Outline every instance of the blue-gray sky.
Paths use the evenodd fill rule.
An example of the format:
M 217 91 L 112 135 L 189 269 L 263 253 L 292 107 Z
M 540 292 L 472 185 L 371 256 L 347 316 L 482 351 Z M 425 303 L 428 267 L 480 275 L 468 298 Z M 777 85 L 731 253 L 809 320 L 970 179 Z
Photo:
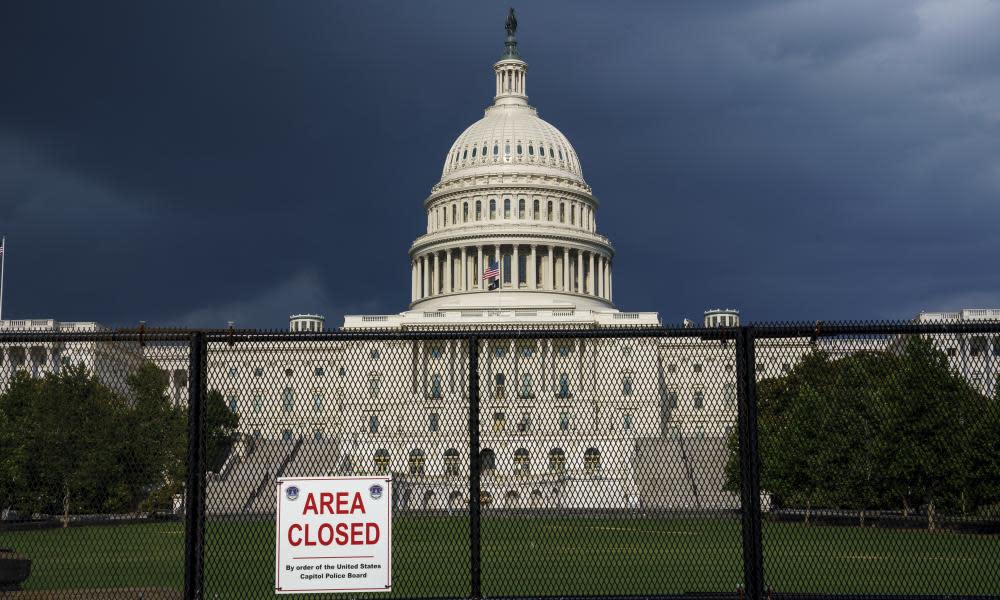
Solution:
M 51 2 L 20 0 L 0 4 L 0 232 L 9 237 L 4 317 L 135 323 L 283 327 L 289 312 L 321 312 L 338 325 L 344 312 L 398 313 L 409 301 L 408 246 L 426 224 L 421 208 L 454 138 L 481 115 L 493 92 L 492 64 L 502 51 L 506 2 Z M 530 102 L 575 145 L 588 181 L 602 202 L 597 225 L 616 244 L 615 300 L 625 310 L 657 310 L 669 324 L 714 307 L 737 307 L 751 320 L 908 318 L 921 311 L 1000 305 L 1000 2 L 881 2 L 836 0 L 829 2 L 516 2 L 519 46 L 529 65 Z

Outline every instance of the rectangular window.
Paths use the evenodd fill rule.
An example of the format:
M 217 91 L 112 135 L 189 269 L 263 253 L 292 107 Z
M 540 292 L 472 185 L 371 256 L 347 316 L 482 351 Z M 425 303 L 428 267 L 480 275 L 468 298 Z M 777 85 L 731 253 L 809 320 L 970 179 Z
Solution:
M 370 414 L 368 421 L 368 429 L 369 433 L 377 433 L 380 425 L 378 415 L 374 414 Z
M 627 397 L 632 396 L 632 379 L 631 375 L 625 374 L 622 381 L 623 389 L 623 395 Z
M 704 404 L 704 394 L 702 390 L 696 390 L 694 394 L 694 407 L 699 409 L 703 408 Z
M 559 431 L 564 432 L 569 431 L 570 425 L 570 414 L 568 410 L 563 411 L 559 412 L 558 421 L 558 427 Z
M 377 375 L 369 377 L 369 394 L 371 398 L 377 398 L 379 394 L 379 377 Z
M 318 412 L 322 411 L 323 405 L 323 396 L 317 393 L 313 393 L 313 400 L 314 412 Z
M 260 367 L 255 367 L 254 370 L 254 376 L 257 377 L 261 377 L 263 373 L 263 369 Z
M 625 412 L 623 415 L 623 430 L 627 432 L 632 430 L 633 424 L 633 414 L 630 412 Z
M 493 416 L 493 431 L 499 433 L 505 431 L 505 414 L 502 412 L 496 412 Z
M 316 367 L 314 370 L 314 375 L 317 377 L 322 377 L 326 374 L 325 373 L 324 367 Z
M 518 217 L 520 219 L 524 219 L 525 217 L 525 201 L 523 198 L 519 200 Z
M 695 363 L 692 368 L 695 373 L 699 373 L 702 372 L 702 364 L 700 363 Z
M 314 440 L 317 441 L 321 441 L 324 439 L 324 435 L 322 430 L 317 428 L 314 432 Z
M 519 421 L 518 422 L 517 427 L 518 433 L 522 434 L 526 434 L 530 432 L 531 424 L 530 412 L 523 412 Z
M 288 442 L 286 441 L 291 441 L 293 438 L 293 434 L 291 430 L 289 429 L 284 429 L 282 432 L 282 440 Z
M 533 398 L 534 396 L 533 392 L 532 377 L 531 373 L 526 373 L 522 375 L 521 387 L 519 396 L 524 399 Z
M 286 412 L 291 412 L 294 407 L 294 397 L 291 388 L 285 388 L 283 393 L 282 402 L 283 410 Z
M 235 367 L 229 367 L 228 372 L 228 374 L 230 378 L 234 378 L 236 376 L 237 372 L 237 368 Z
M 259 392 L 255 394 L 253 400 L 253 409 L 255 412 L 259 412 L 261 408 L 262 400 L 262 396 Z
M 428 422 L 428 427 L 430 432 L 435 433 L 439 431 L 440 425 L 440 417 L 438 412 L 430 412 Z
M 442 393 L 441 388 L 441 378 L 440 374 L 432 374 L 431 377 L 429 396 L 432 398 L 441 398 Z
M 511 257 L 510 253 L 503 256 L 503 264 L 502 269 L 503 283 L 507 284 L 511 284 Z
M 570 393 L 568 381 L 568 373 L 563 373 L 559 375 L 557 397 L 562 398 L 570 398 Z
M 678 393 L 674 390 L 668 388 L 667 395 L 667 404 L 669 408 L 676 408 L 678 404 Z
M 677 369 L 676 364 L 670 363 L 672 364 L 668 364 L 667 368 L 667 372 L 670 373 L 675 373 Z
M 237 412 L 237 399 L 233 396 L 229 396 L 228 400 L 228 404 L 230 411 L 235 412 L 233 413 Z
M 505 198 L 504 201 L 504 219 L 510 219 L 511 210 L 510 205 L 510 198 Z

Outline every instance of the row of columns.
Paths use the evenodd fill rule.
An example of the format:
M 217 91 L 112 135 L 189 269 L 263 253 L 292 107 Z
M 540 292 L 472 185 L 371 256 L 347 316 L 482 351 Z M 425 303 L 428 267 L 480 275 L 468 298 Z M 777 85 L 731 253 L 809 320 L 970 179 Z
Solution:
M 566 247 L 532 244 L 519 244 L 507 245 L 491 244 L 432 251 L 414 257 L 411 263 L 411 300 L 415 302 L 438 295 L 485 290 L 488 284 L 482 280 L 482 273 L 489 263 L 495 261 L 501 265 L 501 284 L 503 288 L 548 291 L 566 291 L 589 295 L 613 301 L 610 257 L 601 253 Z M 521 282 L 521 246 L 527 247 L 523 288 Z M 510 273 L 506 272 L 503 259 L 506 255 L 510 257 Z M 509 278 L 510 284 L 503 283 Z
M 496 74 L 496 97 L 507 93 L 525 95 L 525 70 L 511 66 L 497 69 Z

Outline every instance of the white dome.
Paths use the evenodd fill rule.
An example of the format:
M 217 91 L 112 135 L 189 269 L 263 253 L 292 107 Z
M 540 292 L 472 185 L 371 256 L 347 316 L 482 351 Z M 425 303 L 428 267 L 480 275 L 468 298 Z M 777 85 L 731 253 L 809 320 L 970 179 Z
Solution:
M 528 170 L 540 173 L 570 178 L 584 183 L 581 167 L 575 151 L 565 136 L 555 127 L 537 116 L 536 109 L 527 105 L 514 104 L 489 106 L 484 117 L 470 126 L 457 138 L 446 157 L 442 173 L 442 181 L 459 177 L 478 175 L 485 171 L 514 170 L 521 172 Z

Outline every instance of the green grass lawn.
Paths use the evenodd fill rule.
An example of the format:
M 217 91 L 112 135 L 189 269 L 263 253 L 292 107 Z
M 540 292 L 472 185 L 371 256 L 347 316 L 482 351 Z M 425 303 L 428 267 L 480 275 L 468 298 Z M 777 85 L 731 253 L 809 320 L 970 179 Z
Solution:
M 482 532 L 482 587 L 485 596 L 526 595 L 631 595 L 734 590 L 742 578 L 739 519 L 593 518 L 552 517 L 522 518 L 485 514 Z M 798 524 L 764 523 L 765 578 L 778 591 L 902 594 L 1000 594 L 1000 536 L 867 528 L 808 526 Z M 0 547 L 13 547 L 34 560 L 27 589 L 106 587 L 182 587 L 184 539 L 182 523 L 153 523 L 19 532 L 0 531 Z M 393 524 L 393 596 L 461 597 L 469 593 L 468 519 L 397 515 Z M 205 598 L 273 598 L 274 523 L 262 521 L 209 521 L 206 533 Z

